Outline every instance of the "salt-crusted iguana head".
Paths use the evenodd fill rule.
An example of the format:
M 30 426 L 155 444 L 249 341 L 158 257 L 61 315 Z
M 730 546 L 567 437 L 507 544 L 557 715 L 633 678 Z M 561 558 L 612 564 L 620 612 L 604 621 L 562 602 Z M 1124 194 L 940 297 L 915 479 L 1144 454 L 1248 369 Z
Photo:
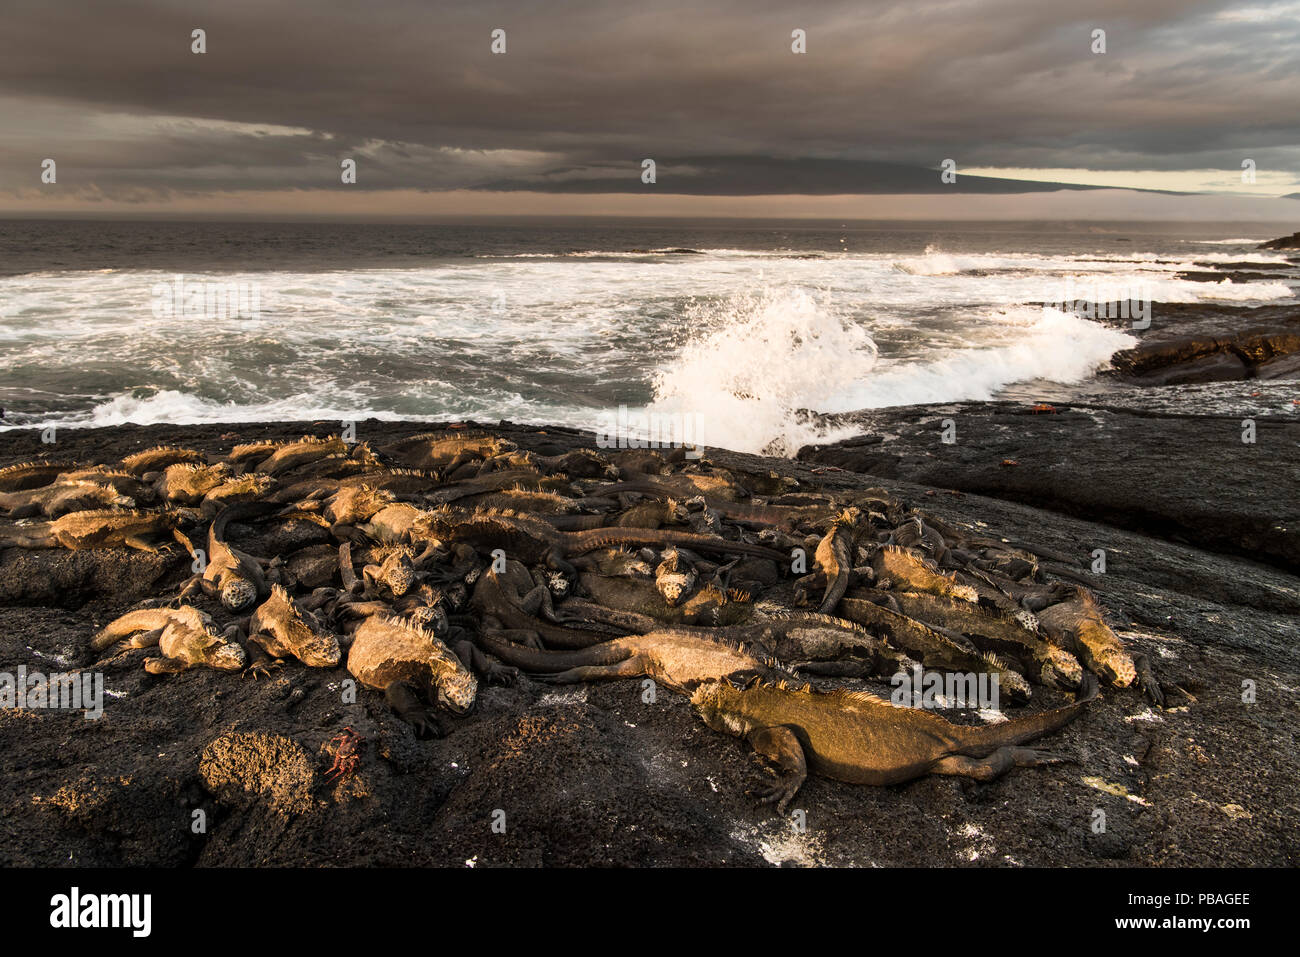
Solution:
M 697 576 L 693 567 L 683 559 L 677 549 L 669 548 L 662 553 L 662 561 L 656 570 L 656 586 L 661 596 L 670 607 L 675 607 L 689 595 L 695 585 Z
M 437 704 L 457 714 L 465 714 L 474 706 L 477 693 L 477 681 L 473 673 L 467 670 L 457 670 L 439 676 L 434 683 L 434 688 Z
M 403 596 L 415 586 L 418 576 L 412 560 L 413 556 L 411 549 L 404 547 L 390 549 L 379 565 L 372 571 L 366 569 L 375 582 L 382 585 L 396 598 Z
M 716 731 L 737 736 L 744 736 L 750 730 L 740 713 L 740 693 L 729 681 L 707 680 L 698 685 L 691 697 L 691 705 L 707 726 Z
M 251 606 L 256 600 L 258 596 L 258 590 L 256 585 L 247 579 L 232 577 L 224 582 L 220 590 L 220 601 L 225 608 L 233 612 L 241 611 Z

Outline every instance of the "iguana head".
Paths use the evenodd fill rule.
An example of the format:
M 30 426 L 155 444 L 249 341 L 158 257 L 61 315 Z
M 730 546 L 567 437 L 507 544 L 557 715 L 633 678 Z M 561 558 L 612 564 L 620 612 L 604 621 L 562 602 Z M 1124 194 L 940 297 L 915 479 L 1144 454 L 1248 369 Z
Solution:
M 376 580 L 384 585 L 396 599 L 406 594 L 417 582 L 417 573 L 413 565 L 411 551 L 406 548 L 398 548 L 391 551 L 384 559 L 376 576 Z
M 394 503 L 395 497 L 391 491 L 379 489 L 366 485 L 341 488 L 331 499 L 328 512 L 332 521 L 342 524 L 352 524 L 367 521 L 382 509 Z
M 1135 664 L 1132 658 L 1123 648 L 1116 646 L 1100 646 L 1092 643 L 1091 668 L 1113 686 L 1121 688 L 1130 686 L 1137 677 Z M 1092 623 L 1085 623 L 1080 630 L 1084 632 L 1093 627 Z M 1085 647 L 1089 647 L 1085 639 Z
M 185 642 L 192 650 L 193 656 L 213 669 L 228 671 L 242 670 L 247 664 L 247 656 L 243 647 L 238 643 L 229 641 L 225 636 L 218 632 L 215 625 L 208 616 L 202 615 L 202 625 L 197 628 L 179 622 L 171 627 L 184 627 L 189 632 Z
M 457 714 L 467 714 L 475 704 L 477 689 L 477 680 L 471 672 L 459 669 L 441 676 L 436 682 L 435 689 L 437 704 Z
M 220 590 L 220 600 L 223 606 L 230 611 L 237 612 L 247 608 L 255 602 L 258 596 L 258 591 L 255 583 L 243 578 L 232 578 L 224 582 Z
M 546 568 L 543 572 L 546 585 L 553 598 L 558 600 L 567 597 L 570 591 L 571 583 L 568 577 L 560 571 Z
M 667 549 L 663 554 L 663 560 L 656 570 L 656 588 L 670 607 L 675 607 L 689 595 L 696 582 L 696 571 L 682 559 L 677 549 Z
M 420 628 L 431 632 L 439 639 L 445 638 L 449 631 L 449 622 L 440 595 L 438 600 L 431 603 L 419 605 L 405 612 L 405 617 Z
M 337 638 L 326 630 L 315 616 L 305 611 L 288 597 L 288 593 L 277 584 L 273 589 L 274 596 L 285 604 L 284 621 L 288 642 L 296 657 L 309 667 L 333 667 L 339 664 L 342 656 Z
M 1079 687 L 1083 674 L 1083 670 L 1078 660 L 1070 653 L 1060 648 L 1050 647 L 1048 654 L 1048 660 L 1042 667 L 1040 676 L 1043 683 L 1064 689 L 1074 689 Z
M 740 692 L 728 682 L 711 679 L 699 684 L 691 696 L 691 704 L 705 724 L 713 730 L 738 736 L 742 736 L 748 732 L 739 710 Z

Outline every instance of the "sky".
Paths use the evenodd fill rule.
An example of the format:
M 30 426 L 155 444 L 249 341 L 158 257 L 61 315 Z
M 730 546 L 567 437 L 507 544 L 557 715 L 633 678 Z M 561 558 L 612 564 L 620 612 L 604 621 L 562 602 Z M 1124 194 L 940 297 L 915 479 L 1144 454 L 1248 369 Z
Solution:
M 759 0 L 445 3 L 440 0 L 190 0 L 5 0 L 0 28 L 0 216 L 128 215 L 322 217 L 575 214 L 904 218 L 1094 218 L 1300 220 L 1300 0 L 1209 2 L 1205 0 L 900 0 L 824 0 L 814 5 Z M 356 183 L 342 183 L 343 161 L 356 162 Z M 41 181 L 45 159 L 54 159 L 54 182 Z M 204 30 L 205 53 L 193 53 L 195 29 Z M 654 160 L 655 182 L 643 182 L 644 161 Z M 504 52 L 493 52 L 493 31 L 504 31 Z M 940 178 L 946 160 L 957 181 Z

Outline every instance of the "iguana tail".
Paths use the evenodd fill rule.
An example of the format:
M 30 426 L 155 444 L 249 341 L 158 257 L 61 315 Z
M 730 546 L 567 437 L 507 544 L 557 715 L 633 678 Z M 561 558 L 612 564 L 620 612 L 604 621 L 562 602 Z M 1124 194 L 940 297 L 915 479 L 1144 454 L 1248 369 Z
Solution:
M 567 554 L 578 554 L 606 547 L 624 545 L 661 546 L 676 545 L 710 553 L 725 552 L 771 559 L 780 563 L 788 560 L 789 556 L 777 549 L 735 541 L 709 535 L 665 529 L 603 528 L 586 531 L 566 533 Z
M 1085 671 L 1075 702 L 1062 707 L 1043 711 L 1001 723 L 976 727 L 962 725 L 960 739 L 962 753 L 977 756 L 984 756 L 1001 747 L 1019 745 L 1036 739 L 1064 727 L 1080 715 L 1089 703 L 1099 697 L 1099 684 L 1095 676 Z
M 254 501 L 238 503 L 227 506 L 219 512 L 213 522 L 211 531 L 216 540 L 224 542 L 226 527 L 230 521 L 240 522 L 248 518 L 254 518 L 276 513 L 280 510 L 280 506 L 275 503 Z M 310 518 L 315 521 L 322 521 L 319 517 L 306 514 L 298 517 Z
M 584 649 L 569 651 L 541 650 L 498 638 L 487 632 L 481 632 L 475 641 L 480 647 L 509 664 L 521 668 L 530 673 L 547 674 L 562 672 L 574 668 L 596 665 L 615 664 L 631 656 L 625 648 L 611 646 L 608 642 L 601 642 Z

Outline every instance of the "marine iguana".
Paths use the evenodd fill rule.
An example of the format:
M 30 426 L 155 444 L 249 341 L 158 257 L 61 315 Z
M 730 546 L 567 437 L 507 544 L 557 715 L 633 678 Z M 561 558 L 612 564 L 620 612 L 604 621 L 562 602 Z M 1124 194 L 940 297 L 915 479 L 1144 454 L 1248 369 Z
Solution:
M 1032 694 L 1030 686 L 1024 676 L 1012 668 L 1006 660 L 991 652 L 977 650 L 967 639 L 949 632 L 941 632 L 923 622 L 864 599 L 843 598 L 839 604 L 843 617 L 876 630 L 894 647 L 907 652 L 928 667 L 957 672 L 986 673 L 997 677 L 1000 691 L 1018 702 L 1028 701 Z
M 330 633 L 315 615 L 301 607 L 279 584 L 272 586 L 269 598 L 259 606 L 250 619 L 247 639 L 277 660 L 291 655 L 308 666 L 325 668 L 337 666 L 342 658 L 337 636 Z
M 1148 699 L 1163 707 L 1164 695 L 1147 656 L 1131 656 L 1118 637 L 1107 624 L 1093 595 L 1084 587 L 1077 587 L 1072 599 L 1046 607 L 1038 615 L 1040 626 L 1051 642 L 1077 656 L 1086 668 L 1118 689 L 1128 687 L 1137 679 Z
M 30 549 L 65 548 L 74 550 L 94 548 L 128 547 L 156 554 L 161 549 L 147 539 L 168 533 L 188 549 L 193 548 L 177 526 L 190 517 L 179 510 L 157 511 L 99 509 L 74 512 L 54 520 L 0 528 L 0 546 L 9 545 Z
M 661 625 L 725 626 L 738 624 L 749 619 L 753 613 L 753 605 L 743 598 L 735 597 L 712 585 L 703 586 L 678 603 L 670 603 L 653 583 L 635 578 L 603 576 L 583 572 L 578 579 L 579 588 L 600 606 L 640 617 L 647 617 Z M 566 611 L 571 603 L 567 602 L 559 608 L 559 613 L 567 620 Z
M 930 593 L 965 600 L 973 603 L 979 601 L 979 593 L 973 586 L 959 582 L 954 575 L 941 572 L 933 564 L 905 549 L 897 546 L 885 545 L 874 554 L 872 566 L 877 580 L 883 588 L 885 582 L 905 590 Z
M 737 678 L 772 674 L 776 662 L 758 656 L 742 644 L 704 636 L 696 630 L 665 628 L 648 633 L 607 640 L 583 649 L 563 651 L 542 650 L 504 640 L 488 631 L 480 632 L 475 640 L 482 649 L 536 677 L 559 683 L 574 683 L 592 680 L 646 676 L 675 691 L 687 693 L 700 682 L 713 678 Z
M 338 435 L 322 438 L 311 436 L 304 436 L 298 440 L 277 445 L 271 455 L 260 462 L 253 470 L 273 476 L 336 454 L 347 454 L 348 447 Z
M 71 469 L 59 474 L 55 480 L 58 483 L 83 481 L 112 487 L 118 494 L 133 499 L 140 506 L 151 504 L 157 500 L 158 496 L 152 485 L 122 469 L 102 465 L 83 468 Z
M 1042 639 L 1035 630 L 1028 629 L 1018 619 L 964 600 L 922 592 L 888 591 L 860 595 L 874 601 L 879 600 L 893 610 L 913 619 L 963 634 L 982 650 L 1009 655 L 1033 667 L 1028 670 L 1039 683 L 1065 689 L 1073 689 L 1079 686 L 1083 670 L 1078 660 L 1069 652 Z
M 851 575 L 856 531 L 861 515 L 857 507 L 850 507 L 838 515 L 816 549 L 814 558 L 818 577 L 825 582 L 825 591 L 818 610 L 821 614 L 832 614 L 847 589 Z
M 61 479 L 52 484 L 30 489 L 11 492 L 0 492 L 0 509 L 7 511 L 8 517 L 15 520 L 40 515 L 50 518 L 57 518 L 70 512 L 117 507 L 133 508 L 136 503 L 134 499 L 120 494 L 111 486 L 89 481 L 69 481 Z
M 205 455 L 197 450 L 168 446 L 158 446 L 126 456 L 121 460 L 122 468 L 137 478 L 161 471 L 172 464 L 183 463 L 201 463 L 205 461 Z
M 896 705 L 868 693 L 839 690 L 827 693 L 787 685 L 755 683 L 741 690 L 724 681 L 703 682 L 692 695 L 692 705 L 709 728 L 741 738 L 779 769 L 777 780 L 758 794 L 763 803 L 775 803 L 782 814 L 802 786 L 809 771 L 849 783 L 887 785 L 902 783 L 929 774 L 959 775 L 990 782 L 1016 766 L 1036 766 L 1066 760 L 1060 756 L 1020 746 L 1061 728 L 1076 718 L 1099 693 L 1096 679 L 1088 675 L 1073 704 L 984 726 L 954 725 L 933 712 Z
M 226 506 L 258 500 L 277 485 L 275 478 L 260 473 L 248 472 L 240 476 L 227 480 L 207 493 L 200 504 L 199 509 L 203 518 L 212 519 Z
M 560 621 L 553 606 L 551 592 L 546 583 L 536 583 L 526 566 L 515 560 L 507 559 L 503 573 L 490 568 L 480 575 L 469 604 L 484 622 L 495 622 L 504 630 L 533 632 L 549 646 L 573 649 L 584 648 L 611 636 L 608 627 L 598 624 L 593 628 L 573 627 Z
M 401 440 L 381 449 L 408 467 L 423 469 L 438 469 L 449 475 L 467 462 L 480 461 L 502 453 L 518 450 L 514 442 L 488 433 L 476 431 L 425 432 Z
M 11 465 L 0 469 L 0 492 L 14 492 L 39 487 L 53 481 L 60 475 L 75 466 L 65 463 L 57 463 L 45 461 L 34 461 Z
M 904 652 L 896 649 L 857 623 L 831 615 L 764 606 L 757 609 L 755 617 L 745 624 L 717 630 L 718 635 L 766 647 L 773 656 L 792 671 L 840 677 L 889 677 L 900 671 L 910 672 L 917 663 Z
M 171 505 L 197 506 L 207 494 L 224 483 L 231 475 L 231 467 L 225 463 L 210 465 L 199 463 L 183 462 L 167 466 L 153 486 L 159 497 Z
M 363 566 L 362 580 L 357 580 L 352 565 L 350 544 L 344 543 L 339 548 L 339 567 L 345 590 L 368 598 L 399 599 L 415 586 L 419 576 L 413 551 L 409 546 L 382 546 L 371 549 L 370 561 Z
M 128 645 L 134 648 L 158 647 L 163 657 L 148 657 L 144 663 L 145 670 L 152 674 L 176 673 L 198 665 L 226 671 L 236 671 L 244 668 L 247 660 L 243 647 L 230 638 L 231 628 L 225 634 L 219 633 L 211 617 L 190 605 L 177 608 L 161 608 L 141 609 L 122 615 L 97 633 L 89 643 L 92 650 L 101 651 L 131 635 L 137 635 Z
M 679 550 L 675 548 L 670 548 L 663 551 L 660 564 L 655 568 L 655 588 L 670 607 L 676 607 L 694 590 L 698 577 L 694 567 L 683 559 Z
M 442 733 L 432 712 L 424 704 L 422 698 L 457 715 L 467 714 L 475 704 L 479 684 L 469 666 L 431 631 L 397 618 L 375 615 L 365 619 L 355 630 L 347 661 L 347 670 L 364 686 L 384 692 L 386 702 L 402 719 L 413 725 L 417 734 Z M 512 670 L 492 667 L 485 661 L 489 676 L 509 680 Z M 472 645 L 463 652 L 471 655 Z
M 210 526 L 207 540 L 208 548 L 204 570 L 190 579 L 182 589 L 176 600 L 181 602 L 199 589 L 209 596 L 217 596 L 224 607 L 231 611 L 242 611 L 269 594 L 263 561 L 228 544 L 225 539 L 226 529 L 230 521 L 267 513 L 274 508 L 265 503 L 251 502 L 227 507 L 217 517 Z M 193 548 L 189 547 L 190 554 L 197 561 L 199 557 Z

